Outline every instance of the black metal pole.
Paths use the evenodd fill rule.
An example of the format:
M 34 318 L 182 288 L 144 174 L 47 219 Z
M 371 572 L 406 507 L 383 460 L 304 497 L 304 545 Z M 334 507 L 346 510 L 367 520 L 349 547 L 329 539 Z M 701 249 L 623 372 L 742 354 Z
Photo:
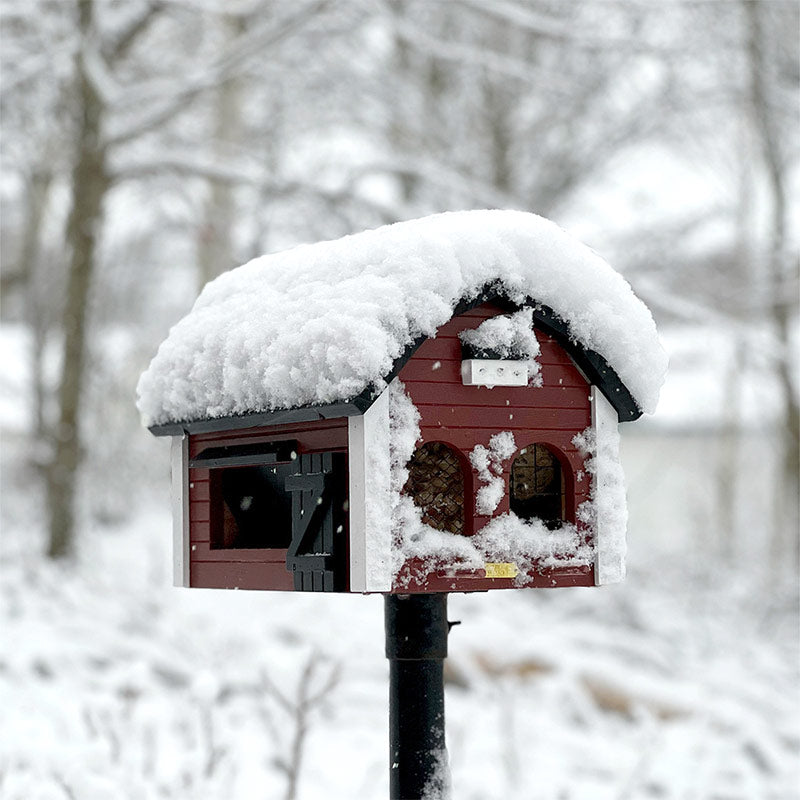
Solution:
M 414 595 L 385 595 L 386 656 L 390 661 L 390 800 L 417 800 L 440 782 L 446 782 L 443 662 L 447 654 L 447 637 L 449 629 L 446 594 L 418 594 Z

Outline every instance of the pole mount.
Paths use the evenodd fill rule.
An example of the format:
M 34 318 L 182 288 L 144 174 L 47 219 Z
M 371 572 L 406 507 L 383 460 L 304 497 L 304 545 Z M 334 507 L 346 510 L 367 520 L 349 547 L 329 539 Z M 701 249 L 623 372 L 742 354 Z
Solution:
M 386 655 L 390 662 L 390 800 L 416 800 L 423 797 L 431 787 L 449 785 L 445 744 L 443 663 L 447 655 L 447 639 L 451 624 L 447 619 L 447 594 L 393 595 L 385 595 Z

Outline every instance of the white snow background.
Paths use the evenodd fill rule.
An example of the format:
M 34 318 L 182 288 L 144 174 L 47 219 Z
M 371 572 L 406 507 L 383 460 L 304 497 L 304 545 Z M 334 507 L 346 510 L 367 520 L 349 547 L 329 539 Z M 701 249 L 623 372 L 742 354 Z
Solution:
M 26 469 L 21 430 L 26 421 L 25 339 L 17 328 L 1 327 L 0 385 L 2 415 L 2 570 L 0 580 L 0 796 L 5 800 L 82 800 L 180 798 L 187 800 L 279 800 L 290 796 L 299 725 L 307 726 L 294 796 L 301 799 L 364 800 L 388 797 L 388 666 L 383 654 L 382 599 L 378 597 L 187 590 L 171 588 L 168 444 L 149 440 L 158 491 L 140 493 L 136 518 L 115 528 L 85 522 L 76 567 L 63 568 L 41 560 L 42 507 Z M 463 622 L 451 633 L 446 694 L 447 732 L 454 798 L 461 800 L 789 800 L 797 797 L 800 740 L 796 596 L 773 586 L 755 561 L 724 569 L 688 537 L 675 512 L 696 513 L 707 493 L 701 479 L 703 458 L 679 443 L 668 454 L 635 425 L 623 451 L 631 501 L 629 569 L 625 584 L 601 588 L 509 591 L 450 597 L 450 618 Z M 302 685 L 313 697 L 304 710 Z

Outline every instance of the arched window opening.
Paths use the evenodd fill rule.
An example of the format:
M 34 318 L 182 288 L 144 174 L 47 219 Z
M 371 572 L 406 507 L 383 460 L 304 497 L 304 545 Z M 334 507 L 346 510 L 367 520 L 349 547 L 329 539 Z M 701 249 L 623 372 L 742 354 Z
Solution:
M 510 510 L 519 517 L 526 520 L 537 518 L 543 521 L 550 528 L 557 528 L 565 518 L 565 484 L 560 462 L 547 446 L 540 444 L 532 444 L 521 450 L 512 463 L 510 481 Z
M 456 453 L 445 444 L 438 442 L 429 442 L 417 448 L 407 466 L 409 474 L 404 491 L 422 511 L 422 522 L 438 530 L 461 535 L 464 531 L 464 477 L 460 459 Z

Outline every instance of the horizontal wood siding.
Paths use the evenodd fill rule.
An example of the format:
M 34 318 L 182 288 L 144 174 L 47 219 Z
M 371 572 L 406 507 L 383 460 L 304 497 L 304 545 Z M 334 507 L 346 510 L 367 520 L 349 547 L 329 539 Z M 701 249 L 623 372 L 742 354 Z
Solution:
M 284 560 L 279 563 L 258 561 L 221 563 L 199 561 L 192 563 L 191 572 L 192 586 L 196 587 L 225 589 L 260 590 L 264 589 L 293 591 L 293 578 L 286 570 Z
M 406 565 L 403 575 L 402 593 L 441 592 L 469 592 L 520 588 L 515 579 L 493 578 L 486 578 L 483 571 L 450 573 L 444 570 L 429 573 L 420 579 L 422 564 L 419 560 L 413 560 Z M 550 569 L 528 575 L 525 588 L 559 588 L 579 586 L 595 586 L 593 567 Z
M 561 454 L 567 495 L 567 519 L 574 522 L 576 508 L 589 497 L 590 482 L 588 476 L 584 477 L 585 463 L 571 439 L 591 425 L 590 386 L 565 350 L 549 336 L 537 330 L 541 353 L 537 360 L 541 366 L 543 387 L 485 387 L 463 386 L 461 376 L 461 344 L 458 334 L 463 330 L 476 328 L 488 318 L 504 313 L 498 306 L 487 303 L 449 321 L 440 328 L 435 338 L 425 341 L 398 375 L 421 415 L 420 428 L 423 442 L 442 441 L 461 453 L 465 467 L 465 495 L 470 498 L 466 512 L 466 534 L 475 533 L 491 519 L 476 513 L 473 497 L 482 484 L 477 473 L 469 465 L 469 453 L 478 443 L 488 447 L 492 436 L 503 431 L 513 432 L 518 449 L 536 443 L 546 444 Z M 514 586 L 512 579 L 486 579 L 481 572 L 455 575 L 430 575 L 423 582 L 412 580 L 403 586 L 404 591 L 478 591 Z M 544 571 L 531 577 L 534 586 L 593 585 L 593 568 Z M 507 491 L 495 512 L 496 517 L 510 510 Z M 505 465 L 504 478 L 508 487 L 511 458 Z M 410 564 L 405 577 L 416 572 Z
M 191 469 L 189 486 L 190 504 L 190 586 L 206 588 L 293 590 L 293 576 L 286 569 L 286 549 L 257 548 L 211 549 L 210 469 Z M 256 444 L 297 439 L 299 453 L 313 453 L 327 451 L 347 451 L 347 418 L 315 422 L 190 435 L 189 456 L 195 459 L 205 448 L 227 445 Z

